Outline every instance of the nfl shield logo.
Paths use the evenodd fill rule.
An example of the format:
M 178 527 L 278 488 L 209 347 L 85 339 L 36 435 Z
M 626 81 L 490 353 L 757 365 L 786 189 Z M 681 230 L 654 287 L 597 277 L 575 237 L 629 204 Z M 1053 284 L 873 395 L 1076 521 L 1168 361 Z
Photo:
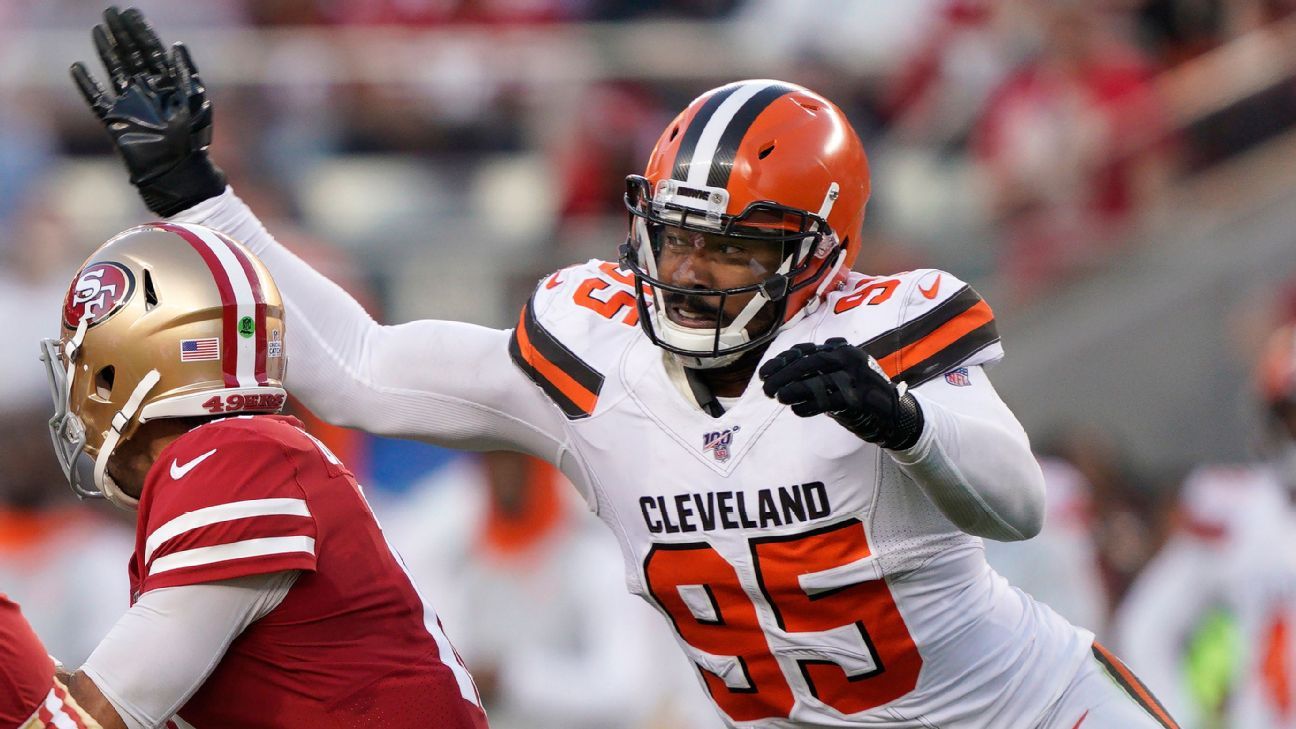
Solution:
M 726 462 L 730 457 L 730 448 L 733 438 L 733 434 L 739 431 L 739 425 L 724 430 L 705 433 L 703 450 L 712 452 L 715 459 L 720 462 Z
M 971 383 L 969 376 L 969 370 L 965 367 L 960 367 L 946 373 L 944 376 L 945 380 L 951 385 L 961 387 L 969 386 Z

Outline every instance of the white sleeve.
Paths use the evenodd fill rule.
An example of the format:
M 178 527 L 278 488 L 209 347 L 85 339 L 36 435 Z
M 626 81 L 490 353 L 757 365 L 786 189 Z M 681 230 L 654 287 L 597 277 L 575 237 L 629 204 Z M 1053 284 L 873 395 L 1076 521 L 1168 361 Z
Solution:
M 80 670 L 88 675 L 130 729 L 151 729 L 162 726 L 194 694 L 223 657 L 231 642 L 247 627 L 281 604 L 299 573 L 294 570 L 242 577 L 223 581 L 164 588 L 146 592 L 115 624 Z
M 965 533 L 1003 541 L 1025 540 L 1037 534 L 1042 527 L 1045 502 L 1043 474 L 1031 451 L 1027 435 L 1017 419 L 1001 399 L 980 366 L 969 367 L 970 385 L 955 386 L 938 377 L 914 389 L 914 395 L 922 409 L 925 425 L 917 444 L 905 451 L 889 452 L 904 473 L 917 483 L 940 511 Z
M 520 450 L 557 464 L 565 428 L 561 414 L 512 362 L 508 353 L 509 332 L 458 322 L 424 320 L 393 326 L 380 325 L 347 293 L 278 243 L 230 187 L 223 193 L 173 217 L 176 222 L 195 223 L 214 228 L 244 243 L 266 264 L 284 298 L 287 312 L 288 387 L 315 413 L 329 422 L 387 436 L 419 439 L 454 448 L 476 450 Z

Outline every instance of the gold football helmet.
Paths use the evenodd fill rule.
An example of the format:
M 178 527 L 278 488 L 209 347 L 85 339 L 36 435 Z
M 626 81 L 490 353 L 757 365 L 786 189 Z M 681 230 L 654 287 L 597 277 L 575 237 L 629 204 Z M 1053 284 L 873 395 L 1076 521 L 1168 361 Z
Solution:
M 141 424 L 153 419 L 279 411 L 287 398 L 282 383 L 285 366 L 283 303 L 279 291 L 262 263 L 242 245 L 216 231 L 198 225 L 155 223 L 128 229 L 106 242 L 83 263 L 66 294 L 62 311 L 62 336 L 41 343 L 55 407 L 50 426 L 56 454 L 74 492 L 81 497 L 104 497 L 121 508 L 134 509 L 138 501 L 122 491 L 105 471 L 114 449 L 132 436 Z

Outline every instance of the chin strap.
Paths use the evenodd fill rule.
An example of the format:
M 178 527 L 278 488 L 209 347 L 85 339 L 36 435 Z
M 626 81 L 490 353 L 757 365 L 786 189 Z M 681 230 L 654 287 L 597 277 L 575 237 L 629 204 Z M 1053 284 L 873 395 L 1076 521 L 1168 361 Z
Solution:
M 120 411 L 113 417 L 110 428 L 106 434 L 95 461 L 93 476 L 95 485 L 108 500 L 119 506 L 132 508 L 138 503 L 136 499 L 125 494 L 105 472 L 109 458 L 121 439 L 122 433 L 130 424 L 144 399 L 160 380 L 161 376 L 157 370 L 151 370 L 140 381 Z

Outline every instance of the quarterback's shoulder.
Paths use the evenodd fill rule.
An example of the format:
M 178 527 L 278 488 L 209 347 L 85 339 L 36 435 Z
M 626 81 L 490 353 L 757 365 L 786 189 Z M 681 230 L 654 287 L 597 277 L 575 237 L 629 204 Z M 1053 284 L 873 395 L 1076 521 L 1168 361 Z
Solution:
M 571 420 L 593 415 L 605 390 L 606 374 L 612 370 L 628 342 L 638 335 L 639 314 L 635 297 L 633 275 L 611 262 L 592 260 L 559 270 L 542 279 L 522 309 L 510 340 L 509 351 L 514 362 Z
M 144 539 L 137 557 L 144 579 L 143 590 L 291 569 L 314 570 L 316 526 L 306 494 L 298 481 L 298 470 L 310 440 L 286 418 L 271 416 L 242 416 L 208 423 L 186 433 L 162 451 L 149 473 L 140 502 L 139 520 Z
M 307 451 L 313 447 L 308 437 L 287 418 L 272 416 L 240 416 L 207 423 L 185 434 L 164 449 L 149 472 L 141 500 L 141 514 L 151 522 L 168 519 L 193 510 L 252 500 L 279 499 L 303 499 L 304 491 L 296 478 L 303 459 L 318 454 Z
M 841 336 L 864 346 L 894 380 L 916 386 L 960 366 L 987 365 L 1002 359 L 1003 353 L 992 309 L 971 286 L 948 272 L 935 269 L 919 269 L 890 276 L 870 276 L 852 274 L 842 289 L 829 295 L 821 334 L 828 336 Z

